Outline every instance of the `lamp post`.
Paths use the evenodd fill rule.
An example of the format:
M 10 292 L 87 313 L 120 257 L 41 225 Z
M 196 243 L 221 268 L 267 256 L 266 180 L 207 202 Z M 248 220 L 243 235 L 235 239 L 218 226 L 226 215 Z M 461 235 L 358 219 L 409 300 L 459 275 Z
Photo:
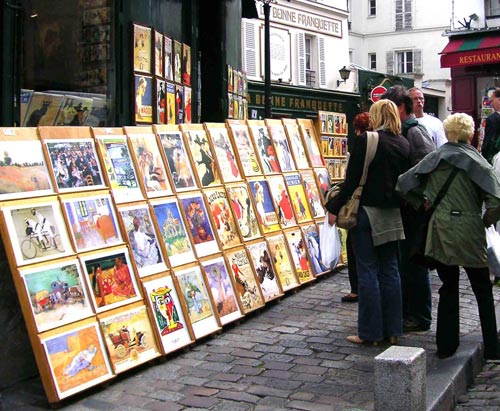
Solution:
M 264 105 L 265 103 L 264 116 L 266 118 L 271 118 L 272 114 L 272 107 L 271 84 L 271 72 L 270 49 L 270 15 L 271 3 L 275 3 L 277 0 L 257 0 L 263 4 L 264 18 L 264 80 L 265 84 L 264 91 Z

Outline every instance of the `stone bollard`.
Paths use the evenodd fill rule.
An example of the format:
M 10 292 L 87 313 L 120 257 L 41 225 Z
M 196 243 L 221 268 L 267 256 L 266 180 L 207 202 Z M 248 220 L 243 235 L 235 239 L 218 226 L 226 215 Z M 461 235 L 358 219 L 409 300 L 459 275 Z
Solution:
M 424 349 L 415 347 L 392 346 L 375 358 L 374 387 L 374 398 L 375 411 L 426 411 L 426 358 Z

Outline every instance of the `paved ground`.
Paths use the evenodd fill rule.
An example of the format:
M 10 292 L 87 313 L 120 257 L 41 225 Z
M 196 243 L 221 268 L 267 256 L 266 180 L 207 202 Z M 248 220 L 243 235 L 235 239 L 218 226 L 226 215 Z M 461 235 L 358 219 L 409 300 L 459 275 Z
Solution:
M 107 385 L 89 390 L 58 405 L 65 410 L 190 410 L 265 411 L 269 410 L 352 411 L 373 410 L 373 358 L 389 346 L 370 347 L 353 345 L 347 342 L 345 336 L 356 333 L 357 304 L 340 303 L 340 297 L 349 290 L 346 269 L 338 273 L 327 275 L 244 318 L 240 323 L 224 328 L 223 332 L 199 342 L 188 350 L 168 357 L 166 361 L 151 363 L 121 375 Z M 467 395 L 460 397 L 459 410 L 500 410 L 500 363 L 488 362 Z M 47 402 L 40 380 L 35 378 L 0 392 L 0 410 L 44 410 L 52 408 Z M 479 325 L 475 300 L 464 274 L 461 285 L 461 319 L 463 340 L 471 339 L 477 341 Z M 434 353 L 435 321 L 428 332 L 405 334 L 400 340 L 400 345 L 422 347 L 426 352 L 428 370 L 442 366 Z M 439 281 L 434 274 L 432 280 L 435 313 Z M 495 293 L 497 301 L 500 289 L 496 288 Z

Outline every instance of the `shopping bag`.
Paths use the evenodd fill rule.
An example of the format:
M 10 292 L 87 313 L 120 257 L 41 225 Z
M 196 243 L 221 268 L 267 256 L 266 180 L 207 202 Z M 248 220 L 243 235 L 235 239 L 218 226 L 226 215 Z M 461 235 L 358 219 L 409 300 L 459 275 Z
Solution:
M 346 203 L 345 205 L 341 207 L 338 214 L 336 223 L 338 227 L 348 230 L 355 227 L 357 223 L 358 210 L 363 189 L 363 185 L 356 188 L 351 197 Z
M 488 258 L 488 262 L 490 274 L 497 278 L 500 277 L 500 234 L 496 230 L 494 225 L 489 226 L 491 227 L 486 228 L 487 252 Z
M 328 220 L 328 211 L 325 217 L 325 221 L 320 230 L 320 247 L 322 259 L 322 263 L 328 268 L 333 269 L 338 265 L 340 258 L 341 249 L 341 245 L 339 233 L 336 224 L 329 225 Z

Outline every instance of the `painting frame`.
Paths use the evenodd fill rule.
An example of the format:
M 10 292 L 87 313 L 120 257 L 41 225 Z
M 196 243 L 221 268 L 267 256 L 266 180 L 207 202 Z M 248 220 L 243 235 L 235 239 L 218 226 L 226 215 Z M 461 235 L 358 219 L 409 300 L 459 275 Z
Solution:
M 297 223 L 301 224 L 302 223 L 312 221 L 312 213 L 311 213 L 302 182 L 301 173 L 289 173 L 284 176 L 288 191 L 293 207 Z
M 291 150 L 298 170 L 303 170 L 311 168 L 308 157 L 304 148 L 303 142 L 300 131 L 299 127 L 295 119 L 281 119 L 282 122 L 289 141 Z
M 260 226 L 248 186 L 246 182 L 228 184 L 225 187 L 228 197 L 229 203 L 235 218 L 238 224 L 238 231 L 243 241 L 249 241 L 258 238 L 262 236 Z
M 306 149 L 306 154 L 308 155 L 309 161 L 312 167 L 323 167 L 325 166 L 322 154 L 321 155 L 320 144 L 318 137 L 317 139 L 316 131 L 314 125 L 311 120 L 302 119 L 298 119 L 299 129 L 301 133 L 303 144 Z
M 134 71 L 147 74 L 152 74 L 152 28 L 136 23 L 132 23 L 132 37 L 133 63 L 132 67 Z
M 288 248 L 286 244 L 285 238 L 283 233 L 279 233 L 271 235 L 265 237 L 272 260 L 273 261 L 276 273 L 278 275 L 283 292 L 286 292 L 300 286 Z
M 272 141 L 278 162 L 282 173 L 297 171 L 297 169 L 285 129 L 281 120 L 273 119 L 266 119 L 265 122 L 268 128 Z
M 257 176 L 262 174 L 262 171 L 256 151 L 255 147 L 251 138 L 249 130 L 247 125 L 236 120 L 231 120 L 227 119 L 226 123 L 235 145 L 238 147 L 238 153 L 237 160 L 240 164 L 240 169 L 245 177 Z
M 284 175 L 273 175 L 266 177 L 274 204 L 277 211 L 278 220 L 281 228 L 283 229 L 289 227 L 296 226 L 297 222 L 285 180 Z
M 300 227 L 284 230 L 283 231 L 289 253 L 292 259 L 297 277 L 301 285 L 309 282 L 315 280 L 316 277 L 313 275 L 310 263 L 309 258 Z
M 276 154 L 272 139 L 264 120 L 246 120 L 250 133 L 259 161 L 263 175 L 280 174 L 281 170 Z
M 274 201 L 270 190 L 268 181 L 263 177 L 253 177 L 247 179 L 248 185 L 250 189 L 251 196 L 256 212 L 257 217 L 261 231 L 265 234 L 277 231 L 281 228 L 279 223 L 277 211 L 276 212 Z
M 314 276 L 320 276 L 328 273 L 332 270 L 330 268 L 325 266 L 322 261 L 322 251 L 320 245 L 319 229 L 315 223 L 309 223 L 311 224 L 302 225 L 301 228 L 304 239 L 307 245 L 307 249 L 310 263 Z

